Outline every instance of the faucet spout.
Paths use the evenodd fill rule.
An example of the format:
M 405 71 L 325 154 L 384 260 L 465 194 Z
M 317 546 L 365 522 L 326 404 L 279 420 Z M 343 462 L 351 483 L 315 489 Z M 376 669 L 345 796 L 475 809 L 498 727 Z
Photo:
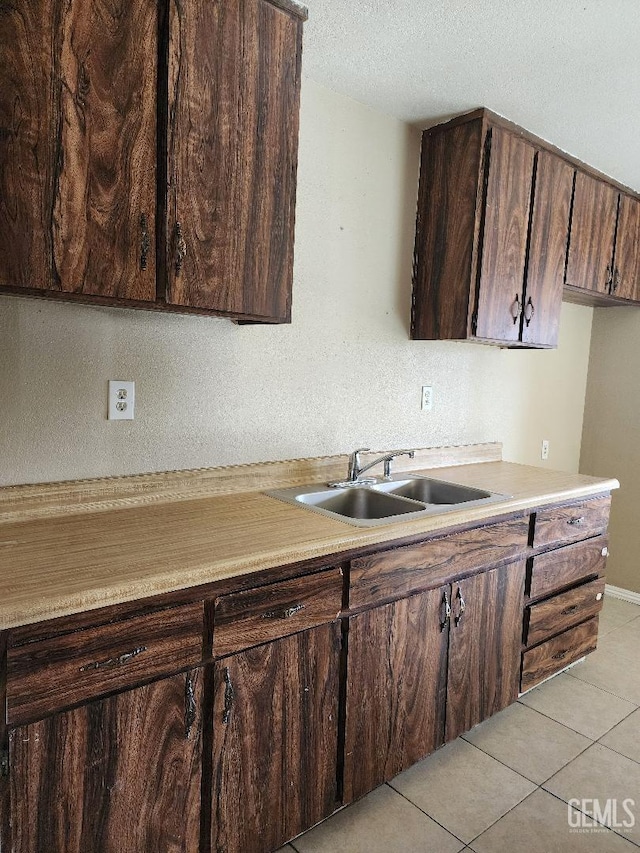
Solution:
M 360 448 L 350 454 L 347 480 L 328 484 L 333 487 L 346 487 L 360 485 L 367 485 L 375 482 L 375 478 L 361 478 L 361 475 L 380 463 L 384 464 L 383 473 L 384 480 L 391 480 L 391 463 L 393 459 L 399 456 L 406 455 L 410 458 L 414 458 L 415 454 L 415 450 L 400 450 L 381 455 L 366 465 L 361 465 L 360 460 L 360 453 L 367 452 L 369 448 Z

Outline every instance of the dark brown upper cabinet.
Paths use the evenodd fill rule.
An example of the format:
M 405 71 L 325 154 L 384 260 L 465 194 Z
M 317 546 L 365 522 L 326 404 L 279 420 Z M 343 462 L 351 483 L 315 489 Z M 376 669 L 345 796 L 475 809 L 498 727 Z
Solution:
M 0 45 L 2 84 L 0 88 L 0 287 L 18 292 L 25 290 L 146 302 L 155 300 L 155 250 L 156 166 L 157 6 L 155 0 L 141 0 L 117 5 L 105 0 L 17 0 L 0 5 Z
M 540 150 L 515 129 L 501 126 L 484 110 L 426 131 L 423 136 L 422 159 L 415 253 L 412 334 L 414 339 L 464 339 L 510 346 L 552 347 L 557 343 L 558 314 L 562 293 L 573 171 L 554 155 Z
M 423 132 L 415 250 L 411 335 L 413 339 L 468 340 L 505 346 L 548 348 L 557 346 L 561 299 L 600 305 L 624 304 L 621 300 L 640 300 L 640 200 L 534 135 L 483 108 Z
M 20 0 L 0 6 L 0 54 L 2 58 L 2 86 L 0 90 L 0 291 L 63 298 L 96 303 L 218 314 L 261 322 L 290 321 L 302 26 L 307 12 L 292 0 L 231 0 L 183 4 L 171 0 L 158 4 L 149 0 L 115 5 L 104 0 Z
M 611 294 L 620 299 L 636 301 L 640 301 L 640 202 L 639 200 L 621 192 L 619 199 L 618 218 L 613 269 L 613 277 L 611 285 Z
M 223 3 L 195 0 L 187 5 L 170 3 L 169 82 L 167 261 L 166 303 L 287 322 L 290 318 L 302 28 L 298 17 L 265 0 L 227 0 Z
M 565 284 L 606 295 L 610 293 L 612 278 L 612 269 L 618 201 L 618 192 L 614 187 L 583 172 L 576 171 L 575 184 Z

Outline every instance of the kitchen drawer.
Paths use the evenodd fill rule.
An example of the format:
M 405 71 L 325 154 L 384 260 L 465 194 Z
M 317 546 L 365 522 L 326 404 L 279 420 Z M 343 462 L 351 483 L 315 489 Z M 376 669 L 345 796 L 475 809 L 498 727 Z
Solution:
M 596 649 L 598 628 L 598 616 L 568 630 L 556 637 L 538 646 L 527 651 L 523 655 L 523 660 L 521 684 L 521 691 L 525 691 Z
M 529 646 L 534 645 L 598 614 L 602 608 L 606 580 L 602 577 L 579 586 L 529 607 L 526 614 L 527 626 L 525 641 L 525 645 Z
M 366 557 L 356 559 L 351 562 L 349 607 L 353 609 L 399 598 L 415 592 L 437 587 L 477 570 L 493 566 L 500 562 L 516 559 L 525 553 L 528 541 L 529 515 L 523 517 L 475 528 L 417 544 L 379 552 Z
M 610 494 L 595 499 L 587 500 L 567 506 L 546 508 L 540 509 L 536 514 L 533 546 L 539 547 L 575 541 L 606 532 L 609 520 L 610 505 L 611 501 Z
M 275 640 L 285 636 L 335 620 L 340 613 L 342 602 L 343 577 L 341 569 L 334 568 L 314 574 L 222 596 L 215 600 L 213 651 L 215 657 L 220 658 L 250 647 Z
M 530 599 L 543 597 L 587 578 L 604 574 L 608 550 L 607 546 L 608 540 L 606 536 L 599 536 L 588 540 L 541 554 L 533 558 L 532 562 L 529 589 Z
M 78 704 L 102 695 L 127 688 L 198 665 L 202 660 L 203 620 L 203 603 L 167 609 L 96 628 L 84 629 L 65 635 L 9 648 L 7 655 L 7 717 L 9 724 L 19 724 L 40 718 L 66 707 Z

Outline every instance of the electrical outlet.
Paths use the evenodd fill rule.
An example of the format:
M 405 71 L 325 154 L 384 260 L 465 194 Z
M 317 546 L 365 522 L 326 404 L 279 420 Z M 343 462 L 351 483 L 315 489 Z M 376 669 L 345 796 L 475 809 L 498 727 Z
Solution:
M 428 412 L 432 411 L 433 405 L 433 390 L 432 386 L 422 386 L 421 403 L 421 409 Z
M 115 380 L 110 380 L 108 394 L 108 420 L 133 420 L 135 408 L 135 382 L 131 381 Z
M 549 444 L 550 444 L 548 440 L 542 440 L 541 447 L 541 458 L 543 461 L 548 459 L 549 455 Z

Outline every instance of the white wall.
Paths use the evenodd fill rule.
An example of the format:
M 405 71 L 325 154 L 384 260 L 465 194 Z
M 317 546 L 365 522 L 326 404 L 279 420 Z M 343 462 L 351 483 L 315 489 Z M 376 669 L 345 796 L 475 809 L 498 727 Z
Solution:
M 557 352 L 520 352 L 448 342 L 411 342 L 408 337 L 410 288 L 420 134 L 408 126 L 304 79 L 303 83 L 293 316 L 292 326 L 237 326 L 226 320 L 69 305 L 0 296 L 0 485 L 319 455 L 347 451 L 360 445 L 382 448 L 503 441 L 507 459 L 538 464 L 541 438 L 551 440 L 550 467 L 577 471 L 592 316 L 591 309 L 564 305 Z M 106 387 L 109 378 L 136 380 L 137 416 L 134 422 L 106 421 Z M 433 384 L 436 400 L 432 414 L 420 412 L 420 385 Z
M 588 474 L 619 478 L 622 488 L 613 493 L 610 530 L 610 557 L 607 564 L 607 579 L 611 584 L 640 593 L 640 391 L 640 312 L 636 308 L 595 309 L 582 444 L 581 471 Z

